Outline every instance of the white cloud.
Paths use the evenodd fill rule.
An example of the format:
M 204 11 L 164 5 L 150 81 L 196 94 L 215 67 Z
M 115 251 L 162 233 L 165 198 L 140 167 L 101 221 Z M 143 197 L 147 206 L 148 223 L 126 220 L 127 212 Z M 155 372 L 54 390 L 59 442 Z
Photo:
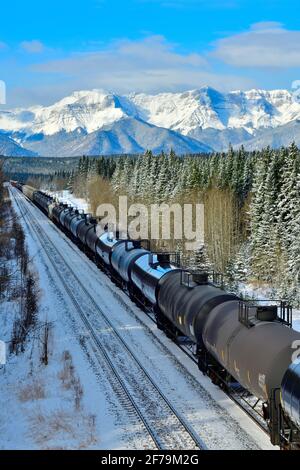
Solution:
M 280 23 L 274 22 L 260 22 L 252 25 L 248 31 L 219 40 L 215 44 L 214 56 L 228 64 L 240 67 L 300 67 L 300 31 L 294 31 L 285 29 Z
M 61 76 L 66 85 L 73 89 L 88 88 L 104 88 L 123 93 L 135 91 L 155 92 L 165 90 L 182 90 L 195 88 L 208 84 L 223 90 L 235 88 L 252 86 L 253 82 L 244 78 L 228 75 L 217 74 L 211 71 L 206 58 L 196 53 L 181 53 L 177 52 L 174 44 L 170 44 L 161 36 L 151 36 L 142 40 L 136 41 L 125 40 L 112 43 L 109 47 L 95 52 L 74 54 L 63 59 L 45 62 L 34 66 L 34 70 L 44 74 L 53 74 Z
M 29 53 L 33 54 L 40 53 L 44 51 L 44 46 L 42 42 L 38 40 L 32 40 L 30 41 L 22 41 L 20 45 L 23 50 Z

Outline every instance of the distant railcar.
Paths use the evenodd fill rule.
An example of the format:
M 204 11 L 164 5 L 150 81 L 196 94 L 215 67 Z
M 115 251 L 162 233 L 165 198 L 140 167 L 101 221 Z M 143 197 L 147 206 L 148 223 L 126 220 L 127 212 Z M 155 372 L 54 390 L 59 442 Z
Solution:
M 22 191 L 24 195 L 30 199 L 32 202 L 33 200 L 33 195 L 36 191 L 37 193 L 37 189 L 31 186 L 27 185 L 23 185 L 22 187 Z
M 50 196 L 41 191 L 35 191 L 33 194 L 33 200 L 43 211 L 46 215 L 49 215 L 49 207 L 53 202 L 53 198 Z

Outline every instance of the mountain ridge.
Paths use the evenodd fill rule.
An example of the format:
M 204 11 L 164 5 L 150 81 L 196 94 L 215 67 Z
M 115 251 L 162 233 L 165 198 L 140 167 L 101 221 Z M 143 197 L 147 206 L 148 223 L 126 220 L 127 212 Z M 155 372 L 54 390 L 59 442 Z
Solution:
M 24 143 L 28 149 L 43 156 L 78 156 L 83 154 L 88 155 L 106 155 L 126 153 L 133 154 L 141 153 L 150 148 L 156 155 L 163 150 L 167 152 L 173 149 L 179 154 L 188 153 L 207 153 L 212 151 L 212 148 L 194 139 L 182 135 L 174 131 L 158 127 L 135 118 L 123 118 L 112 124 L 107 125 L 98 130 L 88 133 L 84 129 L 78 128 L 71 132 L 61 131 L 58 133 L 46 136 L 42 134 L 41 138 L 33 139 L 31 135 Z
M 223 93 L 209 86 L 180 93 L 160 93 L 153 95 L 142 93 L 132 93 L 125 96 L 96 89 L 77 91 L 49 106 L 36 106 L 0 111 L 0 135 L 8 137 L 14 142 L 18 151 L 20 147 L 25 153 L 36 152 L 40 155 L 44 155 L 50 151 L 54 154 L 59 154 L 60 149 L 73 155 L 77 150 L 89 155 L 92 150 L 97 154 L 118 153 L 126 153 L 132 148 L 133 153 L 145 151 L 147 145 L 154 153 L 169 149 L 172 143 L 177 153 L 194 153 L 200 151 L 225 151 L 230 143 L 236 147 L 242 144 L 252 149 L 251 143 L 260 147 L 271 140 L 272 129 L 281 128 L 277 133 L 276 146 L 286 141 L 291 133 L 288 125 L 300 119 L 300 103 L 294 99 L 293 94 L 286 90 L 264 90 L 256 89 Z M 298 141 L 298 130 L 296 125 L 292 133 Z M 6 144 L 11 152 L 12 141 Z M 142 137 L 135 134 L 139 127 Z M 2 150 L 6 148 L 3 143 Z

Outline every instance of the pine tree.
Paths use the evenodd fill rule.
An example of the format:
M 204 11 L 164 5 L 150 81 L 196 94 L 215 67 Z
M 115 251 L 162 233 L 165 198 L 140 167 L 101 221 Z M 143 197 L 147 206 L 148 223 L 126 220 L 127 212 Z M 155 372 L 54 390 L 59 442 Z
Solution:
M 291 285 L 291 289 L 290 296 L 292 296 L 293 302 L 298 309 L 300 305 L 300 233 L 299 229 L 300 225 L 300 174 L 298 168 L 294 191 L 295 203 L 293 207 L 291 220 L 290 225 L 290 236 L 291 242 L 288 251 L 289 256 L 289 260 L 288 264 L 290 281 Z
M 266 245 L 268 235 L 266 231 L 264 216 L 266 191 L 266 181 L 267 171 L 271 158 L 271 152 L 268 147 L 262 154 L 257 162 L 253 185 L 251 207 L 250 211 L 251 217 L 251 245 L 252 261 L 251 263 L 253 271 L 259 279 L 264 279 L 265 254 L 265 243 Z
M 271 152 L 270 159 L 266 173 L 266 177 L 263 189 L 264 191 L 264 199 L 263 210 L 261 216 L 261 231 L 264 235 L 264 240 L 263 265 L 264 265 L 263 274 L 266 281 L 273 282 L 277 280 L 275 278 L 278 270 L 280 251 L 280 244 L 278 232 L 277 216 L 278 212 L 278 195 L 280 190 L 281 178 L 281 160 L 277 152 Z
M 299 289 L 298 279 L 299 275 L 299 245 L 297 229 L 297 223 L 300 217 L 300 207 L 299 202 L 300 198 L 299 187 L 300 161 L 299 151 L 295 143 L 292 143 L 288 150 L 283 154 L 285 155 L 281 190 L 279 198 L 279 210 L 278 221 L 280 228 L 280 234 L 284 263 L 283 281 L 280 288 L 286 293 L 291 302 L 298 302 L 294 299 L 300 295 L 296 293 Z

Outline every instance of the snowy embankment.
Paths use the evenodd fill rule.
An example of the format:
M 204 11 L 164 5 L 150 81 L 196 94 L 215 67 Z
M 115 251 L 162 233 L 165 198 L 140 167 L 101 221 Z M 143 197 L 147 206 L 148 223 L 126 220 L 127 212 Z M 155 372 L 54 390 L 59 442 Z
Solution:
M 38 351 L 38 341 L 33 341 L 25 354 L 7 364 L 5 382 L 9 384 L 1 398 L 1 409 L 5 409 L 1 418 L 2 448 L 128 448 L 147 448 L 147 441 L 132 425 L 128 411 L 111 384 L 111 379 L 97 362 L 94 348 L 89 335 L 45 252 L 45 247 L 40 243 L 35 234 L 22 218 L 31 257 L 40 276 L 41 301 L 40 317 L 51 321 L 51 353 L 48 367 L 39 366 Z M 208 378 L 201 375 L 196 365 L 154 325 L 148 317 L 130 301 L 126 295 L 119 289 L 89 260 L 37 209 L 24 200 L 24 205 L 27 209 L 27 219 L 34 218 L 81 280 L 90 296 L 109 317 L 126 342 L 130 346 L 152 378 L 184 418 L 191 424 L 209 449 L 272 449 L 268 436 L 218 388 L 213 385 Z M 44 385 L 43 391 L 24 403 L 18 397 L 19 389 L 40 383 Z M 109 330 L 100 330 L 95 326 L 97 334 L 111 334 Z M 115 350 L 115 358 L 122 358 L 121 351 Z M 24 198 L 21 194 L 14 190 L 13 197 Z M 73 378 L 65 369 L 73 371 Z M 71 355 L 73 368 L 68 362 Z M 72 282 L 66 278 L 71 290 Z

